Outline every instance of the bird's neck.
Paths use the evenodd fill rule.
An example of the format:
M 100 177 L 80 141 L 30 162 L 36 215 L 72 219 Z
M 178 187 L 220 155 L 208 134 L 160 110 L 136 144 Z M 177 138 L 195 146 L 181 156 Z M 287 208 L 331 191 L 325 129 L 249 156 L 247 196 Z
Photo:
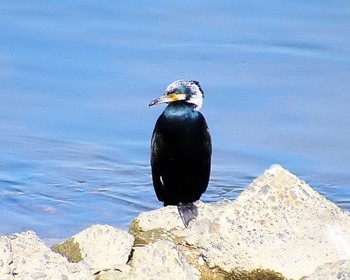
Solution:
M 191 111 L 197 111 L 197 107 L 195 104 L 189 103 L 185 101 L 178 101 L 170 103 L 169 103 L 167 107 L 166 106 L 166 110 L 173 111 L 184 111 L 182 112 Z
M 194 105 L 184 102 L 173 102 L 168 105 L 165 110 L 164 109 L 163 115 L 169 122 L 182 123 L 188 123 L 188 121 L 196 119 L 200 114 L 201 113 L 196 110 Z

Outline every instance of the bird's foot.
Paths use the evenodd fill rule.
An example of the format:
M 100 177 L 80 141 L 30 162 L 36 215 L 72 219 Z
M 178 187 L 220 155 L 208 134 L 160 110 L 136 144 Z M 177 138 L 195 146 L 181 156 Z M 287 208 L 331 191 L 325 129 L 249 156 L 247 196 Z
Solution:
M 181 203 L 181 202 L 177 204 L 178 211 L 185 227 L 187 228 L 189 224 L 190 221 L 194 219 L 198 216 L 198 210 L 196 206 L 192 203 Z

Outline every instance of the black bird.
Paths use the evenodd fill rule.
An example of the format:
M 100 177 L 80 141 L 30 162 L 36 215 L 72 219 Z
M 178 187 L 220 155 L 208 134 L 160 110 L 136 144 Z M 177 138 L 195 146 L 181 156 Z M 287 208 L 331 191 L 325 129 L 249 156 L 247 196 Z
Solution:
M 150 106 L 162 103 L 168 103 L 168 105 L 158 119 L 153 132 L 151 143 L 151 160 L 153 184 L 158 200 L 164 202 L 164 206 L 171 205 L 176 205 L 186 228 L 192 219 L 196 218 L 198 213 L 196 206 L 192 203 L 197 201 L 206 190 L 210 176 L 212 145 L 211 144 L 211 138 L 205 118 L 199 111 L 203 102 L 204 94 L 198 82 L 191 80 L 177 80 L 170 84 L 166 89 L 165 93 L 161 97 L 151 101 Z

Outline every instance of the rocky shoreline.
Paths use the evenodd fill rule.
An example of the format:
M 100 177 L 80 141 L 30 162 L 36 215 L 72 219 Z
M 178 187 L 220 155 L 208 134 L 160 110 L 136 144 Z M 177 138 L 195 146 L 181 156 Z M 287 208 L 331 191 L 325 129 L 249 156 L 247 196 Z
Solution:
M 216 203 L 197 203 L 199 214 L 197 219 L 191 222 L 189 228 L 184 228 L 176 208 L 171 206 L 140 214 L 132 223 L 128 232 L 106 225 L 93 225 L 63 242 L 50 248 L 32 231 L 23 232 L 0 237 L 0 279 L 96 279 L 103 280 L 126 279 L 289 279 L 350 279 L 350 214 L 343 211 L 290 172 L 275 164 L 253 181 L 235 201 L 224 200 Z

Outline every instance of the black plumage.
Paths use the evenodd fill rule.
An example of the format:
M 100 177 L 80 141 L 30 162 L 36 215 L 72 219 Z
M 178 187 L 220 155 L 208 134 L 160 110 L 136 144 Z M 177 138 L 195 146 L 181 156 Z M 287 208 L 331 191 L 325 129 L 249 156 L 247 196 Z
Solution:
M 211 139 L 206 121 L 204 117 L 199 110 L 202 104 L 204 95 L 199 83 L 195 81 L 182 80 L 178 80 L 169 85 L 164 95 L 150 103 L 150 106 L 161 103 L 169 103 L 164 111 L 157 120 L 153 133 L 151 143 L 151 156 L 152 176 L 154 188 L 158 199 L 164 202 L 164 206 L 171 205 L 177 205 L 181 216 L 186 227 L 189 221 L 197 216 L 197 210 L 193 203 L 198 200 L 205 191 L 207 187 L 210 175 L 212 147 L 211 144 Z

